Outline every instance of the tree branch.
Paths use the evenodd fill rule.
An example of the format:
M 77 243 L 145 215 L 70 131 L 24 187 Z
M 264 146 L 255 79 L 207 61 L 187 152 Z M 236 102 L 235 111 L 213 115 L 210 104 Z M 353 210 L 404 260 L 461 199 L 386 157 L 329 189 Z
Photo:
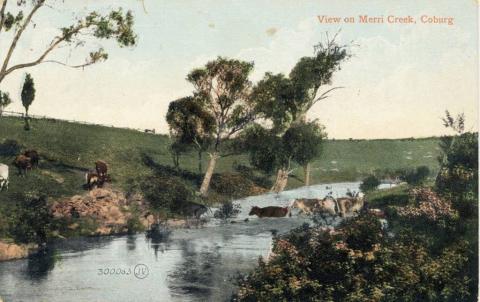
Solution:
M 7 0 L 1 0 L 3 1 L 2 5 L 0 9 L 0 34 L 2 30 L 4 25 L 5 19 L 5 12 L 6 8 Z
M 38 1 L 33 8 L 22 25 L 17 32 L 14 37 L 8 51 L 7 56 L 6 56 L 1 69 L 0 72 L 0 83 L 6 75 L 8 73 L 5 73 L 7 69 L 8 65 L 8 64 L 19 40 L 24 31 L 29 24 L 33 16 L 38 10 L 39 8 L 43 6 L 45 0 L 38 0 Z
M 334 90 L 339 89 L 345 88 L 346 87 L 341 87 L 341 86 L 339 87 L 334 87 L 322 93 L 318 98 L 313 101 L 312 106 L 317 102 L 326 98 L 330 96 L 327 94 Z

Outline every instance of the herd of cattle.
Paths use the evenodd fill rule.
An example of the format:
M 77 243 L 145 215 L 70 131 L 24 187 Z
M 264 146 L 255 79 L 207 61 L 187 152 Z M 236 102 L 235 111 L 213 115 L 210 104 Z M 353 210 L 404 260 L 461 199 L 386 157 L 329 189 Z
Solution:
M 350 216 L 363 211 L 367 211 L 371 214 L 379 218 L 384 218 L 384 214 L 382 210 L 376 209 L 370 209 L 369 210 L 362 193 L 358 193 L 348 197 L 334 198 L 333 196 L 329 195 L 322 199 L 305 199 L 307 198 L 295 199 L 288 207 L 270 206 L 261 208 L 257 206 L 253 206 L 248 215 L 255 215 L 261 218 L 266 217 L 284 217 L 288 214 L 291 218 L 291 213 L 292 209 L 298 209 L 301 214 L 310 215 L 315 214 L 345 217 Z
M 110 178 L 108 174 L 108 166 L 106 162 L 99 160 L 95 162 L 95 170 L 90 170 L 86 172 L 85 177 L 86 183 L 84 186 L 90 190 L 96 187 L 101 187 L 105 182 L 109 182 Z M 39 162 L 40 158 L 39 153 L 35 150 L 30 149 L 16 156 L 12 163 L 18 170 L 18 175 L 25 177 L 27 176 L 27 172 L 33 169 L 38 167 Z M 9 166 L 0 162 L 0 191 L 8 190 L 9 184 Z

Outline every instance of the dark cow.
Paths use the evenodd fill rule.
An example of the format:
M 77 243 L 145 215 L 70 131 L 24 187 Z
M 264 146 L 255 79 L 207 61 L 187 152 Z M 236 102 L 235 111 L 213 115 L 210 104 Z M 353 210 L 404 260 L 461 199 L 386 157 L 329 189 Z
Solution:
M 88 171 L 85 175 L 86 184 L 85 186 L 90 190 L 96 187 L 101 187 L 103 184 L 103 179 L 94 171 Z
M 31 161 L 32 168 L 37 167 L 38 167 L 39 159 L 40 158 L 38 152 L 35 150 L 27 150 L 22 154 L 25 156 L 29 158 L 30 158 L 30 163 Z
M 97 173 L 100 178 L 105 179 L 107 175 L 108 169 L 107 163 L 101 160 L 97 160 L 95 163 L 95 169 Z
M 266 217 L 285 217 L 289 211 L 288 207 L 269 206 L 267 207 L 261 208 L 257 206 L 253 206 L 249 214 L 250 215 L 256 215 L 261 218 Z
M 189 202 L 184 208 L 184 213 L 188 216 L 194 217 L 198 219 L 210 209 L 204 205 L 192 202 Z
M 24 155 L 18 155 L 13 162 L 13 165 L 16 166 L 20 175 L 26 175 L 27 171 L 28 170 L 32 168 L 31 159 L 28 157 Z

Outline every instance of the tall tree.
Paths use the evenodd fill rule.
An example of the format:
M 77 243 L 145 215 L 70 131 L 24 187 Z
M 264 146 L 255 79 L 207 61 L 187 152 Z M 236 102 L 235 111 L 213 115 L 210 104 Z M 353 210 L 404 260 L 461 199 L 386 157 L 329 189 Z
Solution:
M 283 136 L 284 144 L 288 154 L 292 154 L 292 160 L 303 167 L 310 164 L 315 158 L 319 158 L 323 150 L 324 141 L 327 136 L 324 126 L 315 120 L 308 122 L 301 122 L 293 124 L 285 133 Z M 305 169 L 305 185 L 309 186 L 310 173 L 310 169 Z
M 7 106 L 11 104 L 11 99 L 8 93 L 0 91 L 0 117 L 1 117 L 4 110 Z
M 205 110 L 214 118 L 215 124 L 215 131 L 208 165 L 200 190 L 201 196 L 207 196 L 210 183 L 218 158 L 222 156 L 221 151 L 221 147 L 223 143 L 242 131 L 255 117 L 254 107 L 250 97 L 251 83 L 248 78 L 253 68 L 253 63 L 219 57 L 216 60 L 208 62 L 203 68 L 193 70 L 186 78 L 195 88 L 194 95 L 201 100 Z
M 27 73 L 25 79 L 21 93 L 21 97 L 22 103 L 25 109 L 25 130 L 30 130 L 29 119 L 28 111 L 35 98 L 35 94 L 36 92 L 34 83 L 33 79 L 30 74 Z
M 314 55 L 310 57 L 305 57 L 301 58 L 291 71 L 288 77 L 282 74 L 275 74 L 267 73 L 261 81 L 255 86 L 252 94 L 257 103 L 257 109 L 262 115 L 266 119 L 272 122 L 274 130 L 278 135 L 282 135 L 292 124 L 297 123 L 306 122 L 307 113 L 316 103 L 329 97 L 332 91 L 343 87 L 332 87 L 331 85 L 333 74 L 340 69 L 340 64 L 350 57 L 348 45 L 340 45 L 335 42 L 336 35 L 330 40 L 327 35 L 326 41 L 318 44 L 314 47 Z M 305 185 L 309 185 L 310 166 L 309 161 L 304 164 Z M 277 182 L 284 182 L 288 175 L 287 171 L 283 171 L 279 170 L 277 174 Z M 329 87 L 324 89 L 325 85 Z
M 23 0 L 16 1 L 8 0 L 1 0 L 0 13 L 0 46 L 6 46 L 6 54 L 0 61 L 0 84 L 8 75 L 17 70 L 34 66 L 45 62 L 56 63 L 75 68 L 82 68 L 107 59 L 108 55 L 102 46 L 91 51 L 83 63 L 70 64 L 52 59 L 48 60 L 49 56 L 56 50 L 60 48 L 69 47 L 76 49 L 90 45 L 93 40 L 110 39 L 115 39 L 120 46 L 133 46 L 136 42 L 136 36 L 133 30 L 134 18 L 130 11 L 125 13 L 121 8 L 113 10 L 106 14 L 93 11 L 83 16 L 72 16 L 72 24 L 59 28 L 58 34 L 53 35 L 47 47 L 41 51 L 37 57 L 31 58 L 25 58 L 25 62 L 11 65 L 11 60 L 24 33 L 28 30 L 42 30 L 43 25 L 33 21 L 37 13 L 43 9 L 53 9 L 60 5 L 58 1 L 38 0 L 27 1 Z M 13 30 L 10 41 L 8 36 L 3 33 Z
M 202 174 L 202 155 L 209 147 L 213 141 L 213 136 L 215 129 L 215 119 L 204 107 L 200 99 L 193 97 L 184 97 L 170 103 L 166 118 L 168 125 L 169 123 L 170 133 L 173 140 L 171 148 L 175 155 L 176 159 L 176 166 L 178 166 L 178 155 L 183 152 L 187 151 L 188 147 L 192 147 L 197 151 L 198 157 L 198 171 Z

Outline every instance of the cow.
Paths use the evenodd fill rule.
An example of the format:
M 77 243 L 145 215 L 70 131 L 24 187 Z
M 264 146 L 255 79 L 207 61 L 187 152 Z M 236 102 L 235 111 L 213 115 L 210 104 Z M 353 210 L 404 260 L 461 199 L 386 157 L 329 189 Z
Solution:
M 94 171 L 89 170 L 85 175 L 86 184 L 85 186 L 90 190 L 97 187 L 101 187 L 103 184 L 103 179 Z
M 184 212 L 187 216 L 191 216 L 198 219 L 209 210 L 211 211 L 209 208 L 204 205 L 192 202 L 189 202 L 184 208 Z
M 18 155 L 13 162 L 13 165 L 16 166 L 20 175 L 24 175 L 25 176 L 28 170 L 32 168 L 31 159 L 28 157 L 24 155 Z
M 296 208 L 298 208 L 301 212 L 302 213 L 307 215 L 312 214 L 314 210 L 318 203 L 322 202 L 321 201 L 317 199 L 307 199 L 301 198 L 303 199 L 297 199 L 292 203 L 291 207 Z
M 339 212 L 339 208 L 338 204 L 334 198 L 330 197 L 327 197 L 323 199 L 319 201 L 320 202 L 315 205 L 314 211 L 321 214 L 328 214 L 332 216 L 336 216 Z
M 107 163 L 101 160 L 97 160 L 95 163 L 95 169 L 99 177 L 105 180 L 107 175 L 108 169 Z
M 8 190 L 9 180 L 9 169 L 8 165 L 2 164 L 0 164 L 0 191 L 7 190 Z
M 356 197 L 348 197 L 338 198 L 337 200 L 339 207 L 340 216 L 344 217 L 351 214 L 358 213 L 363 209 L 364 205 L 364 201 L 363 194 L 358 194 L 354 196 Z
M 27 151 L 23 152 L 23 155 L 29 158 L 30 158 L 30 160 L 32 168 L 37 167 L 38 167 L 39 159 L 40 158 L 38 152 L 35 150 L 25 150 Z
M 249 215 L 256 215 L 260 218 L 267 217 L 285 217 L 289 211 L 288 207 L 269 206 L 267 207 L 261 208 L 257 206 L 253 206 L 250 212 L 249 211 Z

